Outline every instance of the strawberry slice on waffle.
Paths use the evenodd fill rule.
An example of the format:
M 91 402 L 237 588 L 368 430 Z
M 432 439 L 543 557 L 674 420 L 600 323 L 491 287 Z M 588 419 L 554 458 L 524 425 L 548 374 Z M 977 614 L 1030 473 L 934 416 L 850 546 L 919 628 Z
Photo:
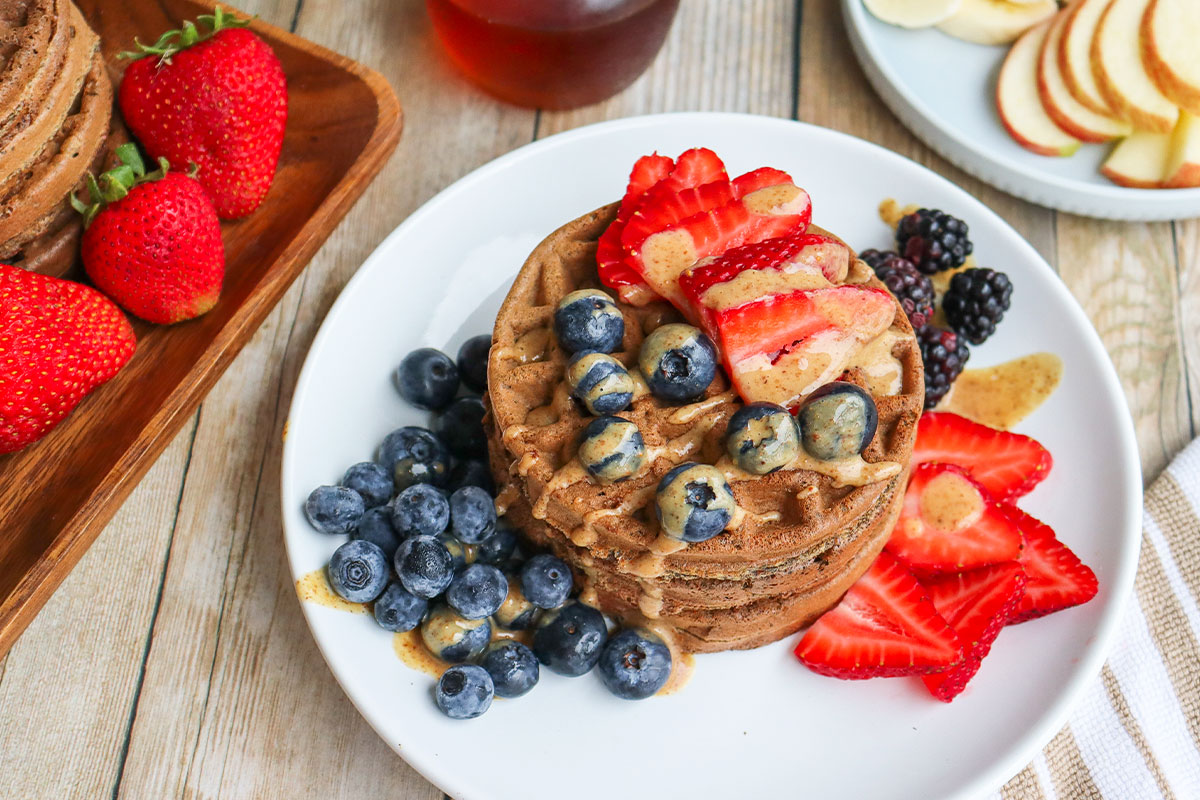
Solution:
M 939 700 L 951 702 L 975 675 L 997 636 L 1021 602 L 1026 590 L 1027 576 L 1019 563 L 1005 562 L 957 574 L 944 575 L 922 582 L 934 607 L 956 633 L 965 653 L 962 661 L 946 670 L 921 677 L 927 688 Z
M 838 239 L 824 234 L 806 232 L 800 234 L 774 238 L 732 249 L 712 261 L 689 269 L 679 277 L 680 289 L 707 333 L 716 340 L 715 313 L 737 303 L 764 295 L 771 289 L 783 294 L 789 291 L 830 287 L 845 280 L 851 257 L 850 249 Z M 765 274 L 744 275 L 752 271 L 761 271 Z
M 949 667 L 961 660 L 962 650 L 958 638 L 927 597 L 925 590 L 902 563 L 882 552 L 869 569 L 846 593 L 837 606 L 820 617 L 803 636 L 794 651 L 800 661 L 817 673 L 843 679 L 861 679 L 918 675 Z
M 639 158 L 635 163 L 631 172 L 626 192 L 620 204 L 616 218 L 599 238 L 596 257 L 600 279 L 605 285 L 618 291 L 630 291 L 630 287 L 644 287 L 645 292 L 653 295 L 637 273 L 624 264 L 624 252 L 621 247 L 621 235 L 640 198 L 653 186 L 667 178 L 676 163 L 670 158 L 653 153 Z
M 691 311 L 678 286 L 679 275 L 702 259 L 718 256 L 735 247 L 806 230 L 811 219 L 811 200 L 806 192 L 790 183 L 774 185 L 759 189 L 710 210 L 695 214 L 673 223 L 650 235 L 638 246 L 628 250 L 626 260 L 657 293 L 670 301 L 686 314 Z
M 819 386 L 837 379 L 863 344 L 886 330 L 893 321 L 897 310 L 891 295 L 880 289 L 850 285 L 759 296 L 753 300 L 712 311 L 712 328 L 731 380 L 746 402 L 766 401 L 792 408 Z

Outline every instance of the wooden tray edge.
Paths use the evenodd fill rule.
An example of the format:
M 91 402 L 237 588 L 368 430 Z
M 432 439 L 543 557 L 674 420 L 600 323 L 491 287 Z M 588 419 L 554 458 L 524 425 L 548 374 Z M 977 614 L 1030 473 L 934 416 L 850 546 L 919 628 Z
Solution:
M 235 315 L 205 351 L 205 359 L 211 357 L 211 365 L 194 384 L 177 387 L 110 473 L 114 477 L 99 489 L 60 530 L 47 553 L 0 602 L 0 659 L 4 656 L 84 554 L 119 507 L 157 459 L 252 335 L 329 236 L 314 233 L 328 221 L 330 234 L 378 174 L 398 144 L 403 126 L 403 112 L 393 88 L 378 71 L 276 26 L 254 18 L 251 29 L 310 52 L 365 82 L 377 105 L 376 124 L 361 154 L 271 266 L 262 298 L 245 315 Z M 289 266 L 301 262 L 305 264 L 289 276 L 279 265 Z M 242 332 L 250 334 L 239 344 Z

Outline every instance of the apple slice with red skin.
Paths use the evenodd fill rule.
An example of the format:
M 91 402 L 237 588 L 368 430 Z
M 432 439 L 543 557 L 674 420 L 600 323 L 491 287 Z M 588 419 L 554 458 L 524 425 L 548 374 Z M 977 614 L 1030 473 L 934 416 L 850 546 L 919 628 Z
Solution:
M 1039 155 L 1064 157 L 1072 155 L 1079 149 L 1081 141 L 1058 126 L 1045 110 L 1037 89 L 1037 64 L 1051 23 L 1047 21 L 1029 30 L 1012 46 L 1003 63 L 997 83 L 996 98 L 998 112 L 1003 125 L 1012 137 L 1023 147 Z

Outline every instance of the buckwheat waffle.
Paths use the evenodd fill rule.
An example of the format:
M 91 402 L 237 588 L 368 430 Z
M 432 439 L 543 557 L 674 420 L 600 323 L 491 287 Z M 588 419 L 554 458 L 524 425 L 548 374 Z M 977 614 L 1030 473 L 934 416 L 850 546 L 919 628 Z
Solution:
M 637 423 L 652 457 L 646 470 L 625 482 L 605 486 L 591 483 L 573 460 L 578 434 L 590 419 L 570 397 L 562 379 L 568 355 L 559 349 L 551 330 L 554 307 L 571 290 L 599 286 L 595 264 L 596 240 L 616 214 L 612 204 L 566 224 L 539 245 L 524 264 L 497 317 L 489 363 L 488 426 L 491 467 L 501 492 L 498 502 L 534 543 L 550 549 L 571 564 L 585 587 L 585 598 L 617 618 L 648 620 L 671 635 L 680 649 L 699 652 L 756 647 L 792 633 L 829 608 L 869 565 L 884 544 L 898 512 L 923 399 L 922 367 L 912 330 L 899 306 L 885 341 L 887 364 L 894 364 L 894 394 L 878 391 L 879 371 L 865 363 L 847 370 L 846 378 L 874 392 L 879 412 L 879 431 L 861 461 L 839 467 L 815 464 L 758 477 L 742 473 L 722 459 L 726 421 L 742 404 L 720 373 L 699 403 L 675 407 L 643 393 L 622 416 Z M 656 483 L 672 466 L 686 460 L 714 463 L 726 470 L 736 500 L 745 513 L 740 525 L 710 540 L 673 551 L 659 535 L 653 506 Z M 658 303 L 640 308 L 618 304 L 626 319 L 625 341 L 615 356 L 634 372 L 642 338 L 658 325 L 679 319 L 671 307 Z M 859 265 L 858 282 L 882 286 Z

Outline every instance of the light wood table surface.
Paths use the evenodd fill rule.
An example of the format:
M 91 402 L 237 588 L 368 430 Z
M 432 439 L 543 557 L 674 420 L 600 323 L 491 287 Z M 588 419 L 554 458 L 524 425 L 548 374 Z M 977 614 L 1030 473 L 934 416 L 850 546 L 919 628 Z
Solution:
M 284 556 L 279 509 L 281 433 L 299 369 L 320 322 L 344 284 L 383 237 L 437 191 L 478 166 L 532 140 L 599 120 L 670 110 L 743 111 L 808 121 L 864 137 L 926 164 L 978 196 L 1018 229 L 1054 265 L 1096 325 L 1121 375 L 1134 419 L 1146 478 L 1152 478 L 1200 427 L 1200 222 L 1124 224 L 1095 221 L 1038 208 L 989 188 L 942 161 L 908 133 L 873 94 L 852 57 L 834 0 L 684 0 L 667 43 L 651 69 L 627 91 L 605 103 L 569 113 L 541 113 L 500 104 L 461 80 L 439 50 L 419 0 L 239 0 L 242 8 L 380 70 L 393 83 L 406 112 L 405 132 L 396 154 L 76 568 L 0 664 L 0 798 L 147 798 L 440 798 L 442 794 L 392 753 L 357 714 L 328 671 L 303 621 Z

